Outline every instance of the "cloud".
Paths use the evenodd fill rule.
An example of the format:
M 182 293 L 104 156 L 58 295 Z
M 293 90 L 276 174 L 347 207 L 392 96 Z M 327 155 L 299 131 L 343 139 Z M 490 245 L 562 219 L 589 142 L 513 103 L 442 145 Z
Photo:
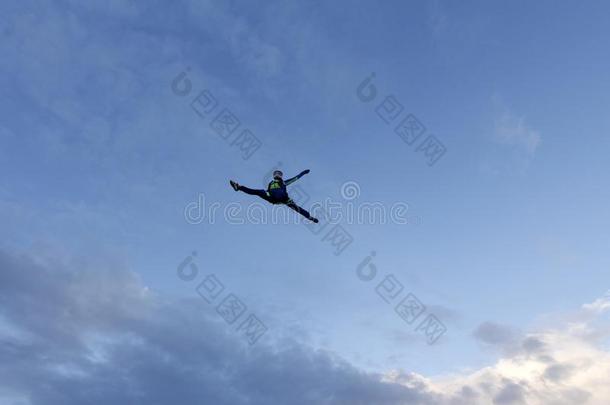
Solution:
M 393 383 L 382 382 L 379 375 L 362 372 L 329 353 L 314 350 L 294 342 L 271 345 L 260 342 L 250 350 L 239 335 L 235 336 L 200 299 L 172 301 L 151 293 L 134 274 L 124 269 L 106 269 L 102 266 L 90 265 L 77 268 L 69 261 L 39 260 L 29 256 L 12 255 L 0 252 L 0 327 L 0 399 L 37 405 L 100 403 L 163 404 L 172 403 L 257 404 L 397 404 L 403 402 L 422 405 L 429 398 L 425 392 Z
M 473 334 L 475 338 L 484 343 L 491 345 L 506 345 L 514 342 L 516 336 L 516 332 L 512 328 L 491 322 L 485 322 L 477 327 Z
M 494 119 L 494 138 L 496 142 L 515 148 L 529 156 L 533 156 L 541 143 L 542 139 L 540 132 L 534 129 L 526 123 L 524 116 L 516 115 L 502 102 L 500 98 L 496 96 L 493 100 L 496 110 L 496 115 Z
M 585 403 L 595 405 L 607 404 L 610 397 L 610 354 L 582 337 L 561 329 L 530 333 L 519 339 L 519 350 L 502 358 L 494 365 L 471 372 L 432 378 L 398 370 L 380 375 L 359 370 L 330 352 L 315 350 L 294 340 L 262 341 L 252 347 L 226 326 L 200 298 L 173 300 L 150 291 L 135 274 L 115 263 L 76 260 L 68 257 L 41 257 L 0 251 L 0 403 L 31 405 L 124 403 L 137 404 L 198 403 L 234 404 L 385 404 L 389 405 L 420 404 L 458 405 L 519 404 L 541 405 Z M 503 343 L 514 336 L 509 328 L 486 322 L 474 333 L 483 341 Z
M 493 400 L 494 404 L 517 404 L 524 403 L 525 397 L 524 390 L 522 386 L 513 382 L 509 380 L 504 381 L 504 385 L 498 394 L 494 396 Z
M 444 8 L 442 3 L 438 0 L 434 0 L 427 3 L 428 7 L 428 25 L 431 32 L 433 38 L 438 39 L 447 31 L 448 25 L 448 16 Z
M 588 304 L 584 304 L 582 307 L 583 310 L 594 315 L 602 314 L 610 310 L 610 292 L 603 297 L 596 300 L 592 303 Z
M 441 395 L 441 404 L 485 405 L 490 404 L 568 405 L 581 404 L 602 405 L 610 402 L 610 353 L 602 343 L 609 335 L 597 327 L 600 318 L 591 317 L 592 313 L 600 316 L 606 314 L 610 308 L 606 297 L 584 305 L 578 315 L 565 318 L 554 327 L 521 335 L 512 328 L 487 321 L 475 330 L 474 335 L 479 341 L 504 348 L 509 348 L 495 364 L 475 371 L 453 374 L 432 379 L 423 379 L 421 383 L 426 386 L 427 391 Z M 389 381 L 401 382 L 399 373 L 388 373 Z M 576 318 L 580 327 L 574 327 Z

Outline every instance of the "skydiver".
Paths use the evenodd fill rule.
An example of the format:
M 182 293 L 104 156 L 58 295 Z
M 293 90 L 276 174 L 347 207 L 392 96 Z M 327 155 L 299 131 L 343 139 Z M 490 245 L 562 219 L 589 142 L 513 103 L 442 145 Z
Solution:
M 296 176 L 283 181 L 283 173 L 279 170 L 275 170 L 273 173 L 273 179 L 268 185 L 267 190 L 259 189 L 253 189 L 243 186 L 232 180 L 229 182 L 232 188 L 236 191 L 241 191 L 247 194 L 257 196 L 272 204 L 283 204 L 294 210 L 306 218 L 318 224 L 318 219 L 310 215 L 310 213 L 296 204 L 293 200 L 289 198 L 286 187 L 310 172 L 310 170 L 305 170 Z

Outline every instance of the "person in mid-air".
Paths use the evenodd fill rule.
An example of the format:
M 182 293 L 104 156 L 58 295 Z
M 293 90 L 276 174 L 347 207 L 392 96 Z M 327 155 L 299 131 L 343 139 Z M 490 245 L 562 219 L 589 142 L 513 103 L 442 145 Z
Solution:
M 304 175 L 309 173 L 311 170 L 305 170 L 296 176 L 286 180 L 283 180 L 283 173 L 279 170 L 275 170 L 273 173 L 273 179 L 268 185 L 267 190 L 257 189 L 253 189 L 243 186 L 232 180 L 230 180 L 231 187 L 236 191 L 241 191 L 247 194 L 259 196 L 261 198 L 273 204 L 284 204 L 315 223 L 319 222 L 317 218 L 312 217 L 308 211 L 295 204 L 294 201 L 289 198 L 287 191 L 287 186 L 293 183 Z

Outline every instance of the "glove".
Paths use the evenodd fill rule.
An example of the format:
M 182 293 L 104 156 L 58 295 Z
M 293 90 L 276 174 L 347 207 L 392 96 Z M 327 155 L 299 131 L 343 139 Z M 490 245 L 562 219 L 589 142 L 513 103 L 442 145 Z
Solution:
M 311 171 L 308 169 L 303 171 L 302 171 L 300 175 L 301 175 L 301 176 L 309 173 Z

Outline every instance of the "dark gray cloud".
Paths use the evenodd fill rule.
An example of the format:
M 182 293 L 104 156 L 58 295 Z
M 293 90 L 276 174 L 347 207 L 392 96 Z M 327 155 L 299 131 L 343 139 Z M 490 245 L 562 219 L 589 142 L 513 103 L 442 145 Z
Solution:
M 514 343 L 517 337 L 517 334 L 513 328 L 492 322 L 484 322 L 477 327 L 473 333 L 474 337 L 480 341 L 487 344 L 497 346 L 506 346 Z
M 525 352 L 529 354 L 537 354 L 545 351 L 546 346 L 545 343 L 541 339 L 536 337 L 531 336 L 524 339 L 522 343 L 522 347 Z
M 571 365 L 567 364 L 554 364 L 548 367 L 547 367 L 544 373 L 544 377 L 553 381 L 554 382 L 560 382 L 565 379 L 571 376 L 575 369 L 575 367 Z
M 586 377 L 587 368 L 572 366 L 573 362 L 555 360 L 559 355 L 544 338 L 532 336 L 517 340 L 518 353 L 504 359 L 495 366 L 436 383 L 415 373 L 395 371 L 382 375 L 361 371 L 330 352 L 316 350 L 293 339 L 284 337 L 276 342 L 266 338 L 251 348 L 242 336 L 229 329 L 211 307 L 199 298 L 172 300 L 147 290 L 135 274 L 116 265 L 75 262 L 69 259 L 55 260 L 12 254 L 0 250 L 0 403 L 14 405 L 130 404 L 211 403 L 219 405 L 305 404 L 342 405 L 478 405 L 499 404 L 565 405 L 577 403 L 602 404 L 590 386 L 574 386 L 573 376 Z M 478 328 L 477 335 L 483 342 L 502 344 L 512 336 L 509 329 L 489 323 Z M 529 363 L 544 364 L 543 372 L 528 376 Z M 516 378 L 513 371 L 523 366 L 524 372 Z
M 523 385 L 515 383 L 511 381 L 505 381 L 503 386 L 499 393 L 495 396 L 493 400 L 494 404 L 502 405 L 517 404 L 525 404 L 525 391 Z
M 147 291 L 133 274 L 127 271 L 89 268 L 72 269 L 63 263 L 39 263 L 28 257 L 0 253 L 0 314 L 5 321 L 5 332 L 0 334 L 0 391 L 18 393 L 35 405 L 128 403 L 133 404 L 204 403 L 227 404 L 425 404 L 435 397 L 422 386 L 411 388 L 395 383 L 382 382 L 379 375 L 364 373 L 330 354 L 291 342 L 270 346 L 260 342 L 252 348 L 227 330 L 199 299 L 170 302 Z

